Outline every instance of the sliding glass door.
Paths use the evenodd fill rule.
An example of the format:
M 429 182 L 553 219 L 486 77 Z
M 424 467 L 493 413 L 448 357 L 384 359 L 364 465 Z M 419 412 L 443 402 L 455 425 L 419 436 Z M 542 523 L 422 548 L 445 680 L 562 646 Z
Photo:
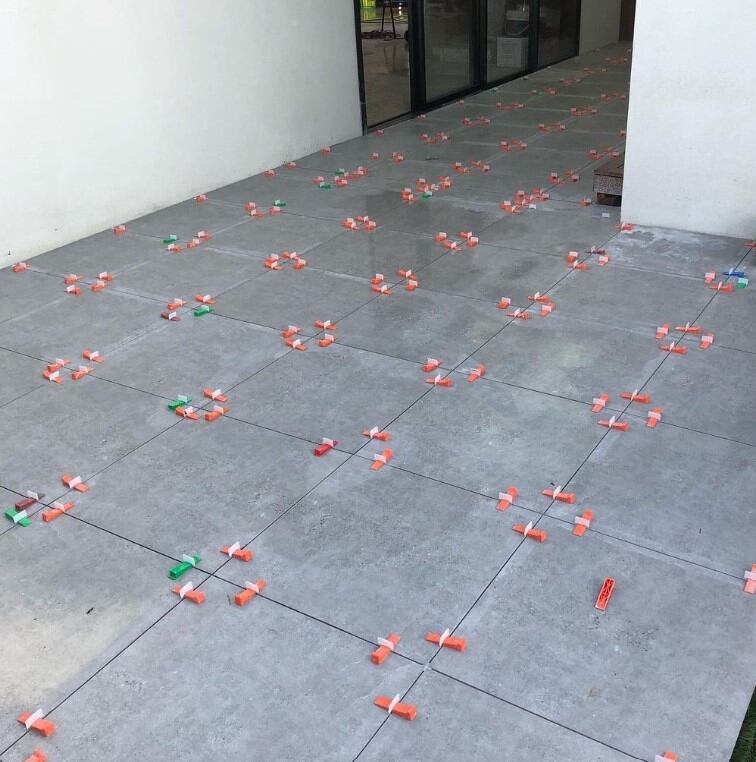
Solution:
M 530 0 L 488 0 L 486 23 L 486 82 L 496 82 L 528 71 L 533 30 L 532 17 L 533 8 Z
M 538 69 L 577 54 L 580 22 L 580 0 L 539 0 L 538 48 Z
M 476 16 L 478 0 L 423 0 L 424 61 L 425 75 L 425 99 L 430 103 L 469 89 L 478 84 L 476 69 Z

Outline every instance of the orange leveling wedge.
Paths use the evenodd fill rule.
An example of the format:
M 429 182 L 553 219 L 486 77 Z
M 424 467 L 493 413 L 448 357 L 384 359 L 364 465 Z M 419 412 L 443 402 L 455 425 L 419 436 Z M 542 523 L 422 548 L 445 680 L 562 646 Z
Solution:
M 381 665 L 395 649 L 396 645 L 400 642 L 400 636 L 392 633 L 386 639 L 380 638 L 378 640 L 379 647 L 371 653 L 371 661 L 375 664 Z
M 611 578 L 605 578 L 595 604 L 595 608 L 602 611 L 606 610 L 608 604 L 613 592 L 615 584 L 615 580 Z
M 406 720 L 414 720 L 416 716 L 416 706 L 412 704 L 401 703 L 399 693 L 393 699 L 383 696 L 377 697 L 374 701 L 375 705 L 385 710 L 390 714 L 394 714 Z

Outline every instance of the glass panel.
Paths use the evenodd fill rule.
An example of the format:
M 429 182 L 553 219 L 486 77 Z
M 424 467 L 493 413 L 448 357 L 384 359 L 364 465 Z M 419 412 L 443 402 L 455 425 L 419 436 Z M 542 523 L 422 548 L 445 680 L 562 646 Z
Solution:
M 538 66 L 542 67 L 549 64 L 577 54 L 578 50 L 579 6 L 579 0 L 541 0 L 539 17 L 539 45 Z
M 475 0 L 423 0 L 425 43 L 426 99 L 429 102 L 468 88 L 474 84 L 473 49 L 473 27 Z
M 362 49 L 367 120 L 369 126 L 400 116 L 411 111 L 410 71 L 409 66 L 408 3 L 395 0 L 360 0 Z
M 487 68 L 486 77 L 488 82 L 499 80 L 527 70 L 528 64 L 530 25 L 530 1 L 514 0 L 489 0 L 487 16 Z

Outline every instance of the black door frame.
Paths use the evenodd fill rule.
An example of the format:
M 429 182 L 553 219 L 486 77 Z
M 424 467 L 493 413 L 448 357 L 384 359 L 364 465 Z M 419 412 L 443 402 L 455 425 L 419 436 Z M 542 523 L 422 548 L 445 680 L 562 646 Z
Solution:
M 473 34 L 471 39 L 472 55 L 472 86 L 431 101 L 426 101 L 425 41 L 424 17 L 421 0 L 408 0 L 410 79 L 411 108 L 409 112 L 398 115 L 378 124 L 367 126 L 367 116 L 361 30 L 360 0 L 354 0 L 355 26 L 358 65 L 359 89 L 363 132 L 436 108 L 476 92 L 494 87 L 522 77 L 539 70 L 538 59 L 539 52 L 540 0 L 530 0 L 530 30 L 527 68 L 511 75 L 490 81 L 486 79 L 487 63 L 487 38 L 488 0 L 474 0 Z M 580 23 L 582 8 L 582 0 L 577 0 L 577 30 L 574 52 L 545 66 L 553 65 L 579 54 L 580 40 Z

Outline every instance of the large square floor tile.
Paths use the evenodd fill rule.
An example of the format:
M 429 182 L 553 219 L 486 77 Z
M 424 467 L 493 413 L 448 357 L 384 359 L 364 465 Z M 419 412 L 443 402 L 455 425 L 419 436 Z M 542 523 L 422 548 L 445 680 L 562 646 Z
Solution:
M 215 308 L 218 314 L 263 325 L 281 330 L 290 325 L 297 325 L 303 335 L 314 335 L 318 330 L 312 326 L 316 320 L 329 320 L 337 324 L 340 319 L 375 298 L 369 280 L 307 268 L 297 271 L 285 266 L 284 271 L 268 271 L 264 276 L 244 283 L 224 293 Z
M 564 256 L 571 250 L 581 252 L 593 246 L 601 247 L 615 235 L 614 219 L 602 217 L 602 212 L 591 207 L 583 209 L 564 202 L 552 201 L 545 204 L 539 204 L 536 209 L 528 209 L 517 215 L 507 215 L 481 232 L 480 242 Z
M 750 444 L 756 446 L 756 407 L 750 397 L 744 397 L 744 390 L 751 389 L 756 372 L 756 354 L 713 346 L 707 351 L 700 350 L 697 343 L 686 343 L 688 355 L 671 355 L 649 382 L 644 391 L 651 393 L 655 401 L 664 407 L 664 420 L 673 424 Z
M 43 378 L 42 373 L 45 368 L 44 363 L 21 354 L 5 350 L 0 350 L 0 406 L 5 404 L 19 397 L 48 382 Z
M 173 583 L 167 577 L 168 561 L 155 553 L 65 516 L 48 525 L 35 521 L 31 527 L 19 528 L 0 537 L 0 569 L 4 582 L 0 592 L 0 634 L 3 644 L 3 689 L 0 693 L 0 750 L 23 734 L 24 728 L 15 721 L 22 711 L 51 710 L 172 607 L 178 599 L 170 593 Z M 195 571 L 192 577 L 196 585 L 205 575 Z M 18 759 L 15 752 L 6 759 Z M 36 740 L 41 748 L 46 742 Z
M 138 233 L 163 239 L 171 235 L 177 235 L 180 243 L 190 239 L 200 231 L 206 231 L 215 234 L 247 219 L 245 211 L 235 205 L 217 203 L 213 201 L 207 201 L 200 203 L 190 199 L 167 208 L 156 211 L 127 223 L 128 230 Z
M 152 440 L 120 462 L 88 481 L 91 491 L 76 498 L 76 516 L 129 539 L 180 559 L 182 554 L 200 554 L 202 568 L 214 570 L 227 559 L 220 551 L 220 547 L 247 543 L 347 458 L 343 453 L 331 452 L 325 459 L 312 456 L 312 445 L 235 420 L 224 418 L 212 423 L 184 421 L 169 432 Z
M 741 578 L 756 556 L 756 510 L 750 497 L 756 489 L 756 448 L 665 424 L 649 430 L 643 420 L 625 416 L 630 425 L 629 432 L 611 432 L 591 455 L 570 484 L 580 503 L 594 510 L 592 529 Z M 572 522 L 576 512 L 573 506 L 555 503 L 549 509 L 549 514 Z M 686 468 L 687 464 L 699 464 L 701 470 L 697 474 Z M 634 404 L 643 416 L 645 406 Z M 655 398 L 654 403 L 665 404 L 664 400 Z
M 50 383 L 4 406 L 0 424 L 0 483 L 23 494 L 29 489 L 44 492 L 51 500 L 67 492 L 61 481 L 62 474 L 81 475 L 84 481 L 178 421 L 166 408 L 163 401 L 151 395 L 89 376 L 77 383 L 67 379 L 62 386 Z
M 406 762 L 421 762 L 436 758 L 473 759 L 477 762 L 501 762 L 509 759 L 530 762 L 627 762 L 633 758 L 558 725 L 438 673 L 426 671 L 403 700 L 417 705 L 417 718 L 413 723 L 386 722 L 360 757 L 360 762 L 384 762 L 388 759 L 400 759 Z
M 163 329 L 138 339 L 122 350 L 109 356 L 95 371 L 98 377 L 173 399 L 179 394 L 189 394 L 196 405 L 211 402 L 201 396 L 204 388 L 227 390 L 250 376 L 278 357 L 291 351 L 284 343 L 278 331 L 237 320 L 214 315 L 196 319 L 186 312 L 181 322 L 166 323 Z M 230 404 L 234 408 L 235 398 Z
M 405 692 L 421 668 L 395 656 L 379 668 L 370 662 L 370 645 L 259 597 L 240 609 L 229 601 L 239 589 L 214 579 L 201 586 L 207 600 L 199 607 L 186 600 L 50 715 L 60 730 L 43 744 L 51 759 L 91 762 L 112 756 L 116 749 L 120 758 L 153 759 L 168 756 L 190 762 L 222 758 L 350 762 L 387 717 L 372 701 L 376 696 Z M 26 736 L 12 751 L 23 760 L 40 741 Z M 106 733 L 102 732 L 103 717 L 117 717 Z
M 453 367 L 461 362 L 500 330 L 511 318 L 493 302 L 487 302 L 424 290 L 420 278 L 421 288 L 407 293 L 402 286 L 396 286 L 392 295 L 379 297 L 340 322 L 338 336 L 344 344 L 417 362 L 424 362 L 428 356 L 442 360 L 444 367 Z
M 689 322 L 693 323 L 711 298 L 711 294 L 699 280 L 617 266 L 610 263 L 603 267 L 597 266 L 595 257 L 590 257 L 588 271 L 574 271 L 570 278 L 561 281 L 552 294 L 561 315 L 595 321 L 607 326 L 646 331 L 652 346 L 669 342 L 655 340 L 656 328 L 667 322 L 672 327 Z M 670 332 L 669 338 L 677 340 L 681 335 Z
M 494 497 L 511 484 L 520 490 L 518 504 L 540 510 L 548 508 L 549 499 L 539 494 L 552 483 L 564 486 L 607 430 L 598 426 L 586 405 L 482 379 L 471 385 L 455 374 L 454 388 L 436 388 L 389 427 L 393 440 L 394 458 L 391 465 Z M 372 444 L 369 452 L 379 450 Z
M 140 296 L 116 292 L 111 289 L 96 294 L 83 288 L 80 296 L 69 295 L 36 311 L 7 321 L 0 332 L 0 346 L 50 362 L 58 358 L 68 359 L 73 367 L 83 362 L 82 353 L 85 349 L 98 350 L 106 358 L 108 352 L 138 336 L 160 329 L 164 321 L 160 320 L 161 304 Z
M 486 377 L 558 396 L 578 400 L 589 404 L 603 392 L 610 396 L 609 407 L 622 410 L 626 404 L 618 395 L 623 391 L 632 391 L 643 386 L 665 357 L 648 337 L 641 332 L 606 327 L 598 323 L 560 315 L 558 301 L 556 310 L 544 319 L 535 314 L 528 322 L 515 321 L 472 356 L 470 366 L 485 364 Z
M 496 574 L 522 538 L 511 530 L 512 523 L 532 520 L 533 514 L 516 507 L 499 513 L 495 501 L 395 469 L 371 470 L 369 462 L 355 457 L 339 469 L 250 545 L 256 556 L 252 563 L 269 582 L 268 594 L 275 600 L 371 641 L 394 632 L 402 636 L 396 651 L 424 662 L 434 654 L 434 646 L 423 639 L 428 631 L 453 628 Z M 241 585 L 248 572 L 240 563 L 229 563 L 218 574 Z
M 116 235 L 109 229 L 75 242 L 58 248 L 29 260 L 30 265 L 43 271 L 65 277 L 72 273 L 94 279 L 103 271 L 116 275 L 143 262 L 151 259 L 164 248 L 160 241 L 128 231 L 124 234 Z
M 361 433 L 376 426 L 382 429 L 405 410 L 430 388 L 424 383 L 426 376 L 418 364 L 336 344 L 321 349 L 316 342 L 310 342 L 306 352 L 292 351 L 232 391 L 232 416 L 318 443 L 325 437 L 339 441 L 339 449 L 354 452 L 368 441 Z
M 204 245 L 198 248 L 175 253 L 161 252 L 151 261 L 124 273 L 114 284 L 119 291 L 129 291 L 156 299 L 167 301 L 178 298 L 192 301 L 197 293 L 204 295 L 209 293 L 214 296 L 247 280 L 264 275 L 267 271 L 264 266 L 262 257 L 250 258 L 215 250 Z
M 651 760 L 665 749 L 673 750 L 681 759 L 728 760 L 752 693 L 756 671 L 751 655 L 756 645 L 756 623 L 753 597 L 743 593 L 740 581 L 588 532 L 582 539 L 572 536 L 570 526 L 546 519 L 537 525 L 549 533 L 546 543 L 525 542 L 456 632 L 469 640 L 464 655 L 443 650 L 433 662 L 435 668 L 578 732 L 641 759 Z M 594 604 L 605 576 L 615 578 L 616 587 L 605 612 L 596 611 Z
M 442 256 L 446 251 L 428 235 L 419 235 L 394 231 L 387 228 L 381 228 L 367 236 L 354 235 L 348 231 L 309 252 L 307 256 L 308 263 L 317 269 L 371 279 L 378 273 L 383 274 L 387 283 L 398 282 L 401 278 L 396 271 L 410 269 L 416 272 L 426 265 Z
M 702 279 L 706 271 L 726 271 L 737 266 L 744 253 L 743 241 L 739 239 L 659 228 L 638 226 L 633 230 L 615 238 L 612 242 L 610 252 L 615 263 L 643 269 L 691 276 Z M 726 280 L 723 274 L 720 279 Z

